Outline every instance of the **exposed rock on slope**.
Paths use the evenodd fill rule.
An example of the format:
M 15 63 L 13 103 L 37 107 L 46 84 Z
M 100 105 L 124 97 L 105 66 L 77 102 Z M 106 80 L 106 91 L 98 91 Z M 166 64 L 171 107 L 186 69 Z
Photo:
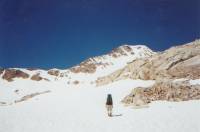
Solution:
M 42 81 L 40 80 L 50 81 L 50 80 L 41 76 L 40 73 L 35 73 L 37 74 L 32 75 L 31 80 L 36 81 Z
M 69 70 L 71 70 L 71 72 L 76 73 L 94 73 L 95 72 L 97 67 L 96 66 L 96 65 L 91 62 L 89 58 L 88 60 L 81 63 L 80 64 L 79 66 L 73 67 Z
M 39 73 L 36 74 L 31 77 L 31 80 L 38 81 L 42 80 L 43 79 L 40 75 Z
M 33 93 L 22 97 L 21 99 L 13 101 L 16 103 L 19 103 L 30 99 L 36 96 L 43 94 L 49 93 L 50 91 L 49 89 L 48 91 L 40 92 Z
M 55 76 L 59 76 L 60 72 L 59 70 L 55 69 L 50 69 L 52 70 L 48 70 L 48 74 Z
M 5 69 L 4 73 L 2 77 L 4 79 L 8 81 L 13 81 L 13 78 L 24 78 L 25 79 L 29 77 L 30 76 L 26 73 L 25 73 L 22 71 L 14 69 Z
M 164 81 L 159 81 L 155 83 L 152 87 L 147 88 L 143 88 L 139 87 L 132 90 L 131 94 L 130 94 L 123 99 L 122 102 L 126 104 L 138 106 L 145 105 L 151 102 L 152 101 L 166 100 L 167 101 L 182 101 L 195 100 L 200 99 L 200 85 L 189 85 L 191 84 L 187 81 L 177 81 L 177 82 L 170 80 Z
M 117 71 L 107 76 L 100 78 L 96 81 L 98 85 L 102 85 L 110 83 L 118 80 L 130 78 L 131 79 L 155 80 L 157 79 L 166 78 L 171 79 L 182 78 L 186 78 L 195 79 L 200 78 L 200 40 L 196 40 L 196 41 L 180 46 L 173 47 L 165 51 L 146 58 L 137 59 L 130 63 L 124 68 Z

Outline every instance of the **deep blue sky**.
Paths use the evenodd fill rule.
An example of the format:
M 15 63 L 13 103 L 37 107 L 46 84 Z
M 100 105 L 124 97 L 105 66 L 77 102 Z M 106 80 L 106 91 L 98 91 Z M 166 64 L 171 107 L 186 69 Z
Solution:
M 125 43 L 132 44 L 145 44 L 153 50 L 163 50 L 174 45 L 192 41 L 197 38 L 200 38 L 200 0 L 0 0 L 0 67 L 30 67 L 51 68 L 55 67 L 60 68 L 66 68 L 74 65 L 89 57 L 103 54 L 120 45 Z

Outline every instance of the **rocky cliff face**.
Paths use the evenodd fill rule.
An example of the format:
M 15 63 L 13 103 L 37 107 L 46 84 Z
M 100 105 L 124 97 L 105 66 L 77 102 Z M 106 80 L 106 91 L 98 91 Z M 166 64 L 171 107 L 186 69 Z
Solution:
M 151 80 L 155 80 L 165 78 L 170 79 L 185 78 L 196 79 L 200 78 L 200 40 L 195 41 L 184 45 L 173 47 L 163 52 L 158 53 L 146 58 L 137 59 L 130 63 L 125 67 L 109 75 L 104 77 L 98 78 L 97 82 L 96 80 L 97 85 L 102 85 L 110 83 L 114 81 L 115 81 L 123 79 L 134 79 Z

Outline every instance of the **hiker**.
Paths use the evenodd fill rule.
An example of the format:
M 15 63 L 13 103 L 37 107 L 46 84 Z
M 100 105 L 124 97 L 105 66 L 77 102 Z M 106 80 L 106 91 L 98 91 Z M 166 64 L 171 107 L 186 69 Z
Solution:
M 112 111 L 113 105 L 112 96 L 113 95 L 109 94 L 107 96 L 106 106 L 108 115 L 109 116 L 111 117 L 112 115 Z

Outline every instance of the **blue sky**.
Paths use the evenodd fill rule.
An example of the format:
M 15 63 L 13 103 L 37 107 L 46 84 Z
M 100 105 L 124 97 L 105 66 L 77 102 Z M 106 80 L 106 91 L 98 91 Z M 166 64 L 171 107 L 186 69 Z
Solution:
M 166 49 L 174 45 L 192 41 L 197 38 L 200 38 L 200 0 L 0 0 L 0 66 L 5 68 L 10 67 L 37 67 L 46 69 L 55 67 L 60 68 L 67 68 L 79 63 L 83 60 L 93 56 L 101 55 L 123 44 L 144 44 L 154 50 L 158 51 Z

